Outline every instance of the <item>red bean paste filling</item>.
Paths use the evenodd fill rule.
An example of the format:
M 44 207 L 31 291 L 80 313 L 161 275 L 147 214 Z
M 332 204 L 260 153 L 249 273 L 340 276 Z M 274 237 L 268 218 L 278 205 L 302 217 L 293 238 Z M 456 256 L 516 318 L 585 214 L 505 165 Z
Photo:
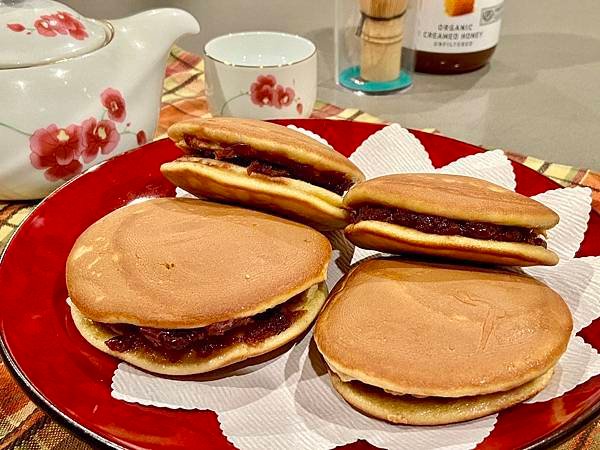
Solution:
M 408 227 L 425 233 L 443 235 L 455 235 L 484 240 L 489 240 L 509 242 L 521 242 L 546 248 L 546 241 L 535 230 L 519 227 L 499 225 L 490 223 L 456 220 L 438 216 L 422 214 L 398 208 L 385 207 L 373 205 L 362 205 L 350 212 L 352 223 L 368 220 L 380 221 Z
M 124 324 L 116 324 L 96 323 L 118 334 L 104 342 L 110 350 L 121 353 L 139 349 L 147 350 L 156 353 L 172 362 L 177 362 L 192 351 L 199 357 L 207 357 L 216 352 L 237 343 L 245 343 L 251 345 L 256 345 L 271 337 L 279 334 L 286 330 L 300 317 L 304 314 L 306 310 L 296 309 L 302 300 L 301 294 L 282 304 L 251 317 L 230 320 L 213 324 L 202 328 L 186 329 L 161 329 Z
M 221 149 L 213 149 L 205 148 L 206 144 L 195 136 L 185 135 L 184 139 L 188 147 L 193 149 L 194 154 L 201 157 L 224 161 L 246 168 L 248 175 L 256 173 L 271 177 L 284 177 L 296 179 L 318 186 L 341 195 L 355 183 L 342 172 L 317 170 L 312 166 L 296 162 L 279 156 L 258 151 L 246 144 L 238 144 L 222 145 Z

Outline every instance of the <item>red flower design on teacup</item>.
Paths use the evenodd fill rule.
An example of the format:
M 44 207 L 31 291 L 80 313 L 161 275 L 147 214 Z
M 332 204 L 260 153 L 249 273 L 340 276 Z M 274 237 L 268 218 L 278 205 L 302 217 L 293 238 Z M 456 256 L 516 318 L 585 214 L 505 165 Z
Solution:
M 56 181 L 62 179 L 67 179 L 81 172 L 83 166 L 79 160 L 82 149 L 82 128 L 78 125 L 72 124 L 65 128 L 59 128 L 56 124 L 52 124 L 47 127 L 36 130 L 29 139 L 31 153 L 30 158 L 31 163 L 36 169 L 45 170 L 44 177 L 50 181 Z
M 94 160 L 99 153 L 108 154 L 115 149 L 120 139 L 120 136 L 113 121 L 109 120 L 101 120 L 97 122 L 93 117 L 82 122 L 82 127 L 83 145 L 82 156 L 83 162 L 88 163 Z
M 108 112 L 109 118 L 117 122 L 123 122 L 126 116 L 126 108 L 125 101 L 122 95 L 118 90 L 111 88 L 107 88 L 100 94 L 101 102 Z
M 259 75 L 254 83 L 252 83 L 250 87 L 250 96 L 252 103 L 262 107 L 266 105 L 271 106 L 273 103 L 273 94 L 276 83 L 276 78 L 272 75 Z
M 289 87 L 285 88 L 280 85 L 276 85 L 273 91 L 272 98 L 272 105 L 278 109 L 280 109 L 283 107 L 288 106 L 294 101 L 295 93 L 293 89 Z
M 227 104 L 233 100 L 242 96 L 249 95 L 252 103 L 261 107 L 268 106 L 281 109 L 290 105 L 295 101 L 297 102 L 301 99 L 295 98 L 295 90 L 291 87 L 286 87 L 277 83 L 276 77 L 271 74 L 265 75 L 258 75 L 255 81 L 251 84 L 248 92 L 244 92 L 237 96 L 226 101 L 220 110 L 222 114 Z M 297 105 L 297 111 L 300 107 L 300 112 L 303 107 Z

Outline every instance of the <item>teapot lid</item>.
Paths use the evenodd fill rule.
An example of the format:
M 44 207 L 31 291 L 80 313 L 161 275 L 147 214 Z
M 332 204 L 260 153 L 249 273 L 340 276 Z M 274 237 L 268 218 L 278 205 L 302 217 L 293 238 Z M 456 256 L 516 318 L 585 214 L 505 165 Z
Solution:
M 83 17 L 67 6 L 52 0 L 0 0 L 0 42 L 2 42 L 2 51 L 0 55 L 0 69 L 27 67 L 42 65 L 85 54 L 104 46 L 112 39 L 112 28 L 106 23 Z

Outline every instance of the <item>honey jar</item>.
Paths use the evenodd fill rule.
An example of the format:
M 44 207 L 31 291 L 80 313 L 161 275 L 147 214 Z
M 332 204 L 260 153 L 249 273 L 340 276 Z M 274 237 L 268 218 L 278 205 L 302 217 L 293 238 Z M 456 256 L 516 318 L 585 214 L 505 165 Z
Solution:
M 467 72 L 481 68 L 489 61 L 499 41 L 503 4 L 503 0 L 414 0 L 416 6 L 410 9 L 405 36 L 405 46 L 414 50 L 415 71 L 438 74 L 451 74 Z

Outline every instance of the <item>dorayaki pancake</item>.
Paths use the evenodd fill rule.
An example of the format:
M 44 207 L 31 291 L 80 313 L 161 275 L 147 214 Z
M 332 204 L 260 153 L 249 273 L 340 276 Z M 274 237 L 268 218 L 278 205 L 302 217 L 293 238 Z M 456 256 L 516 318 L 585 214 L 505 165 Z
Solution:
M 340 172 L 347 174 L 355 181 L 364 180 L 364 175 L 355 165 L 342 155 L 317 141 L 299 132 L 284 126 L 258 120 L 221 117 L 217 118 L 194 119 L 173 124 L 168 131 L 169 137 L 180 146 L 187 147 L 184 139 L 185 135 L 191 135 L 206 141 L 227 144 L 234 144 L 243 143 L 263 152 L 276 155 L 320 169 Z
M 344 206 L 351 211 L 351 224 L 344 230 L 347 238 L 360 247 L 393 253 L 417 253 L 499 264 L 527 266 L 536 264 L 553 265 L 558 264 L 558 256 L 546 248 L 545 232 L 558 223 L 559 217 L 555 212 L 535 200 L 483 180 L 463 176 L 439 174 L 399 174 L 377 178 L 354 186 L 344 197 Z
M 229 203 L 233 203 L 255 207 L 297 220 L 320 229 L 339 229 L 345 227 L 349 220 L 348 211 L 342 207 L 342 197 L 334 193 L 298 180 L 282 177 L 248 176 L 245 168 L 222 161 L 188 156 L 161 166 L 161 172 L 174 184 L 195 195 Z
M 68 291 L 72 300 L 85 316 L 93 320 L 108 323 L 123 323 L 160 328 L 187 328 L 200 327 L 221 321 L 250 316 L 281 303 L 325 279 L 331 251 L 330 243 L 322 234 L 307 226 L 255 211 L 193 199 L 164 198 L 150 200 L 118 209 L 89 227 L 77 240 L 68 258 L 66 271 Z
M 297 311 L 303 311 L 302 315 L 288 328 L 280 333 L 269 337 L 256 344 L 249 344 L 242 341 L 225 347 L 208 356 L 199 356 L 193 351 L 189 352 L 175 362 L 169 360 L 159 353 L 142 349 L 136 349 L 126 352 L 118 352 L 110 350 L 105 343 L 108 339 L 115 338 L 116 334 L 98 323 L 84 317 L 74 305 L 71 306 L 71 312 L 75 325 L 84 338 L 97 349 L 151 372 L 167 375 L 182 376 L 208 372 L 273 351 L 291 341 L 303 333 L 314 320 L 325 302 L 327 295 L 327 289 L 325 283 L 320 283 L 303 292 L 301 302 L 296 305 Z
M 405 253 L 437 256 L 460 260 L 476 261 L 486 263 L 512 266 L 555 265 L 559 260 L 555 253 L 540 246 L 535 246 L 524 243 L 506 242 L 475 239 L 461 236 L 435 235 L 418 231 L 410 228 L 378 221 L 362 221 L 346 227 L 344 233 L 348 240 L 360 247 L 395 254 L 401 254 Z
M 209 370 L 270 351 L 303 332 L 319 311 L 326 295 L 322 287 L 331 253 L 330 243 L 324 236 L 310 227 L 255 211 L 192 199 L 165 198 L 148 200 L 121 208 L 109 214 L 88 228 L 77 240 L 67 260 L 66 274 L 68 291 L 74 307 L 73 316 L 83 336 L 100 349 L 145 368 L 163 373 L 196 373 L 203 369 Z M 173 369 L 159 368 L 170 362 Z M 118 336 L 109 342 L 98 340 Z
M 348 222 L 348 214 L 342 207 L 342 194 L 355 183 L 364 180 L 362 172 L 344 156 L 325 145 L 299 132 L 280 125 L 250 119 L 210 118 L 180 122 L 171 126 L 168 131 L 169 137 L 189 155 L 163 165 L 161 170 L 165 177 L 178 186 L 200 197 L 244 205 L 266 210 L 325 229 L 342 229 Z
M 549 208 L 530 198 L 484 180 L 465 176 L 433 173 L 409 173 L 379 177 L 357 185 L 347 195 L 344 202 L 348 207 L 371 202 L 421 213 L 456 219 L 483 222 L 529 228 L 548 229 L 556 225 L 559 220 L 558 215 Z
M 455 398 L 484 395 L 513 390 L 540 377 L 552 369 L 566 349 L 572 328 L 572 318 L 567 306 L 558 294 L 542 283 L 520 272 L 488 268 L 451 265 L 434 262 L 379 258 L 361 263 L 336 285 L 315 326 L 315 341 L 329 368 L 346 382 L 355 380 L 389 393 L 433 397 Z M 471 418 L 478 417 L 473 410 Z
M 553 372 L 552 368 L 545 374 L 511 390 L 488 394 L 455 398 L 445 398 L 437 397 L 417 398 L 410 395 L 396 395 L 387 393 L 381 389 L 356 381 L 344 382 L 334 372 L 330 372 L 332 383 L 335 389 L 346 401 L 359 410 L 369 415 L 392 423 L 414 425 L 442 425 L 476 419 L 502 410 L 529 399 L 545 388 L 551 379 Z

